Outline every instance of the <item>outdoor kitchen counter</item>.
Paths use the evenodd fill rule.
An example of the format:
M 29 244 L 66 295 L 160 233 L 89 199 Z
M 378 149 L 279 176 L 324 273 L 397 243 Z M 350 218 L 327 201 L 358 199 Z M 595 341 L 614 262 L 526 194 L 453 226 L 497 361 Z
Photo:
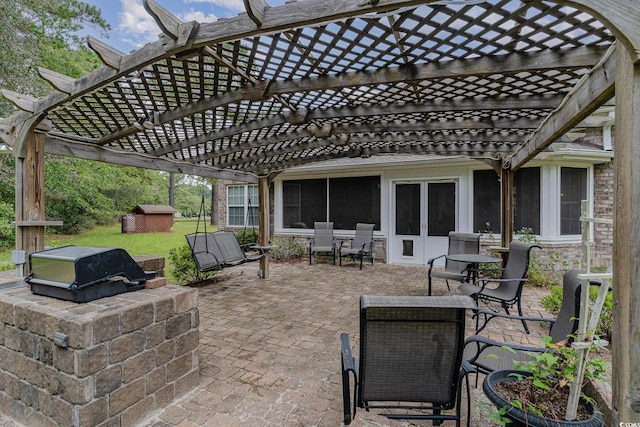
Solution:
M 0 371 L 4 384 L 0 394 L 0 412 L 25 425 L 45 425 L 52 424 L 74 426 L 97 425 L 107 421 L 116 425 L 133 425 L 197 386 L 199 379 L 198 356 L 198 298 L 196 289 L 171 285 L 125 293 L 81 304 L 33 294 L 26 285 L 0 290 Z

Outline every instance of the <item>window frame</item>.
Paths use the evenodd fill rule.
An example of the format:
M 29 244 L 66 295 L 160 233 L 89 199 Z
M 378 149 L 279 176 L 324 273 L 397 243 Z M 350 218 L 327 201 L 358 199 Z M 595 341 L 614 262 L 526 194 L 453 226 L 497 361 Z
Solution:
M 593 209 L 594 198 L 593 187 L 594 176 L 593 178 L 593 165 L 587 165 L 565 164 L 561 164 L 557 166 L 557 191 L 556 202 L 557 206 L 556 213 L 556 221 L 557 225 L 556 232 L 557 237 L 561 239 L 574 239 L 582 234 L 581 229 L 578 233 L 568 234 L 563 234 L 562 227 L 562 169 L 580 169 L 585 170 L 585 180 L 584 187 L 589 207 L 589 214 L 590 216 Z
M 471 229 L 475 232 L 486 233 L 486 227 L 476 230 L 480 224 L 476 224 L 476 214 L 475 210 L 476 204 L 476 172 L 494 173 L 499 187 L 499 178 L 493 169 L 475 168 L 470 171 L 471 178 L 469 187 L 470 197 L 470 205 L 473 211 L 470 217 Z M 537 225 L 538 229 L 535 235 L 538 236 L 542 235 L 543 229 L 543 200 L 545 196 L 543 181 L 544 169 L 543 165 L 533 164 L 521 169 L 538 169 L 538 208 L 537 212 L 538 218 L 538 223 L 533 225 Z M 491 235 L 496 236 L 501 236 L 501 230 L 497 232 L 496 228 L 500 229 L 500 188 L 496 193 L 496 201 L 498 205 L 498 214 L 496 220 L 491 224 Z M 516 205 L 516 200 L 514 200 L 514 208 L 519 209 Z M 514 233 L 520 230 L 514 229 Z M 514 217 L 514 228 L 516 227 Z M 516 180 L 514 178 L 514 186 Z M 517 196 L 514 193 L 514 198 Z
M 226 227 L 251 227 L 258 226 L 259 207 L 258 194 L 258 185 L 254 184 L 230 184 L 226 186 Z M 230 192 L 233 187 L 233 189 L 242 188 L 243 190 L 243 200 L 242 204 L 231 204 Z M 231 216 L 230 212 L 231 208 L 242 208 L 242 224 L 231 224 Z M 256 211 L 254 219 L 255 223 L 247 223 L 248 213 L 249 208 Z M 249 198 L 253 199 L 254 194 L 256 201 L 251 200 L 251 206 L 249 206 Z M 254 193 L 250 194 L 250 187 L 255 189 Z
M 296 174 L 277 181 L 274 188 L 275 196 L 274 212 L 275 218 L 275 232 L 284 234 L 291 233 L 297 233 L 301 231 L 307 232 L 313 230 L 313 224 L 307 224 L 307 228 L 284 227 L 284 202 L 285 198 L 284 189 L 286 183 L 292 181 L 316 180 L 320 179 L 326 181 L 326 195 L 325 193 L 326 206 L 323 218 L 317 221 L 331 221 L 330 216 L 330 192 L 331 180 L 340 179 L 351 179 L 375 178 L 378 180 L 377 185 L 377 193 L 374 200 L 377 201 L 378 217 L 374 233 L 381 233 L 384 227 L 383 221 L 388 210 L 384 203 L 387 203 L 386 196 L 384 192 L 385 182 L 383 175 L 372 171 L 372 173 L 354 174 L 326 174 L 328 175 L 308 174 L 303 176 Z M 334 224 L 334 229 L 349 232 L 355 230 L 336 228 Z

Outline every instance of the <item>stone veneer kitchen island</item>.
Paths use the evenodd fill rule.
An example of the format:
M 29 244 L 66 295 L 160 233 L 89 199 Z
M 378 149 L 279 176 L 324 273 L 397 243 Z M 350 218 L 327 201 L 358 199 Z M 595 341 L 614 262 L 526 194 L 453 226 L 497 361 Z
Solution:
M 26 285 L 0 291 L 0 412 L 25 425 L 101 426 L 112 425 L 131 426 L 141 421 L 198 385 L 199 379 L 198 345 L 199 341 L 198 295 L 196 288 L 168 285 L 118 295 L 82 304 L 32 294 Z

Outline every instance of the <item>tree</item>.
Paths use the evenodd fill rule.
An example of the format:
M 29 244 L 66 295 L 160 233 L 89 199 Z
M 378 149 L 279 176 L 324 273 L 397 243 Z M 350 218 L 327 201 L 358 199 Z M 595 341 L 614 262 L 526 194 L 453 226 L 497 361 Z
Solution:
M 37 75 L 37 67 L 41 66 L 75 78 L 85 74 L 101 64 L 96 54 L 85 47 L 79 31 L 88 25 L 98 28 L 106 38 L 110 26 L 103 18 L 100 9 L 77 0 L 2 0 L 0 4 L 0 75 L 0 87 L 33 96 L 41 96 L 51 91 L 51 87 Z M 0 98 L 0 117 L 8 116 L 14 109 L 12 105 Z
M 166 194 L 163 190 L 166 186 L 166 176 L 160 172 L 145 169 L 122 166 L 116 166 L 98 162 L 61 156 L 47 156 L 45 164 L 45 204 L 47 217 L 63 221 L 64 225 L 52 231 L 64 233 L 78 233 L 93 226 L 113 223 L 120 216 L 131 211 L 137 204 L 167 204 Z M 76 183 L 82 182 L 81 186 Z

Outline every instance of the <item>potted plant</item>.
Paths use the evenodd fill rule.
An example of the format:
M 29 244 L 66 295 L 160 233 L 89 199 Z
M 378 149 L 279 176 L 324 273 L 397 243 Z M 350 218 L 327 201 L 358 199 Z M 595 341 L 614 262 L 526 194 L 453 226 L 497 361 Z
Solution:
M 483 392 L 498 410 L 492 414 L 492 418 L 504 426 L 510 422 L 509 426 L 604 426 L 604 421 L 593 400 L 582 394 L 576 419 L 568 421 L 565 418 L 570 386 L 574 382 L 577 362 L 576 349 L 566 342 L 553 344 L 549 336 L 541 340 L 548 352 L 532 353 L 531 359 L 526 362 L 516 362 L 514 370 L 500 370 L 488 374 L 483 383 Z M 606 368 L 606 362 L 598 358 L 592 358 L 587 361 L 584 372 L 584 379 L 593 380 L 601 377 Z M 600 347 L 597 340 L 590 344 L 593 348 Z

